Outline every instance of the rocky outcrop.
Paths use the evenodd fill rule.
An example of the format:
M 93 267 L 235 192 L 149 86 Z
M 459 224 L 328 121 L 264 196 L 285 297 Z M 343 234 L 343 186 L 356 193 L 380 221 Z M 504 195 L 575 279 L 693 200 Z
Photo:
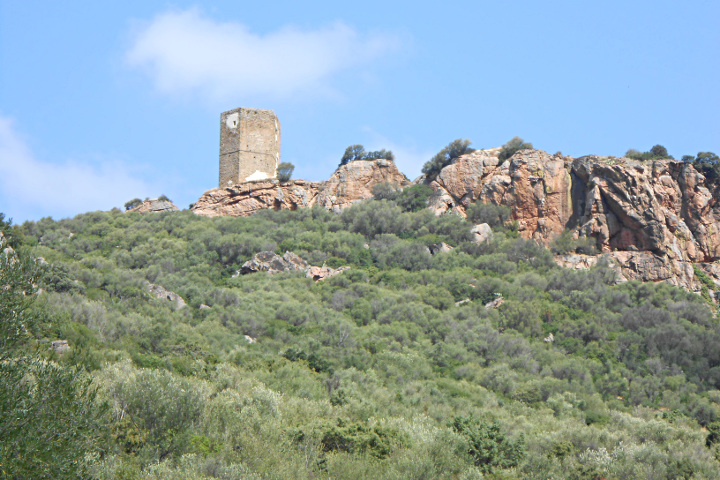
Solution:
M 279 210 L 283 209 L 294 210 L 313 206 L 316 202 L 322 183 L 302 180 L 294 180 L 284 183 L 280 183 L 275 180 L 248 182 L 222 188 L 215 188 L 204 193 L 191 209 L 197 215 L 212 217 L 219 216 L 248 216 L 262 209 L 270 209 Z
M 243 275 L 263 271 L 271 275 L 286 271 L 302 271 L 306 273 L 306 277 L 318 281 L 327 279 L 351 268 L 346 266 L 335 269 L 325 266 L 312 266 L 296 254 L 288 251 L 282 256 L 270 251 L 264 251 L 255 255 L 248 261 L 244 263 L 238 273 L 238 275 Z
M 321 281 L 339 274 L 351 268 L 348 266 L 343 266 L 336 269 L 331 268 L 324 265 L 322 266 L 310 266 L 306 273 L 306 278 L 311 278 L 315 281 Z
M 182 297 L 174 292 L 170 291 L 159 285 L 152 284 L 147 281 L 146 286 L 147 290 L 154 296 L 159 299 L 162 299 L 172 303 L 175 310 L 179 310 L 185 307 L 186 303 Z
M 380 183 L 391 183 L 404 187 L 410 184 L 407 178 L 400 172 L 392 161 L 380 159 L 378 160 L 354 161 L 339 167 L 326 182 L 313 182 L 302 180 L 294 180 L 284 183 L 273 180 L 243 183 L 223 188 L 216 188 L 205 192 L 192 208 L 193 213 L 204 216 L 247 216 L 263 209 L 271 209 L 275 210 L 305 208 L 318 204 L 329 210 L 339 211 L 356 202 L 372 197 L 372 187 Z
M 168 200 L 162 200 L 155 198 L 157 199 L 147 199 L 137 206 L 131 209 L 127 210 L 127 212 L 150 213 L 172 212 L 179 211 L 179 208 L 170 201 Z
M 405 175 L 400 172 L 393 161 L 381 159 L 379 160 L 356 160 L 340 166 L 324 184 L 318 199 L 318 204 L 330 210 L 339 211 L 359 201 L 372 198 L 372 187 L 381 183 L 391 183 L 403 188 L 409 186 L 410 182 Z
M 511 159 L 501 162 L 498 158 L 499 149 L 477 151 L 463 156 L 441 170 L 433 181 L 422 177 L 415 182 L 425 182 L 437 192 L 428 207 L 437 214 L 453 211 L 463 215 L 468 207 L 475 202 L 499 204 L 509 206 L 518 225 L 519 232 L 523 237 L 546 241 L 558 235 L 563 231 L 571 213 L 569 159 L 560 155 L 550 155 L 540 150 L 526 150 L 516 153 Z
M 622 279 L 636 279 L 644 281 L 663 281 L 694 290 L 700 289 L 692 264 L 697 265 L 712 277 L 719 280 L 714 262 L 720 258 L 720 209 L 718 185 L 709 181 L 689 163 L 674 160 L 636 161 L 624 158 L 588 156 L 575 159 L 536 150 L 523 150 L 501 163 L 497 156 L 497 149 L 477 151 L 463 156 L 441 170 L 436 179 L 419 178 L 416 182 L 425 182 L 436 191 L 429 206 L 436 214 L 452 211 L 464 215 L 468 207 L 475 202 L 508 205 L 521 237 L 532 238 L 547 245 L 568 228 L 575 238 L 591 237 L 599 250 L 617 267 Z M 583 268 L 596 260 L 571 256 L 557 259 L 558 263 L 576 268 Z
M 271 274 L 275 274 L 280 272 L 298 270 L 306 271 L 310 266 L 307 262 L 293 252 L 287 252 L 282 256 L 276 254 L 270 251 L 264 251 L 255 255 L 248 261 L 243 264 L 239 272 L 241 275 L 263 271 Z

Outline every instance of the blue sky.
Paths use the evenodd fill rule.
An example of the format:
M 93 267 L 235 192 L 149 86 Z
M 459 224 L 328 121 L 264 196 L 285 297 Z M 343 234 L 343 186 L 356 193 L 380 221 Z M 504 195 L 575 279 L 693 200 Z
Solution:
M 282 160 L 296 164 L 295 177 L 316 180 L 329 178 L 348 145 L 359 143 L 370 149 L 391 148 L 400 169 L 412 179 L 419 175 L 422 164 L 454 138 L 469 138 L 477 149 L 499 146 L 516 135 L 551 153 L 621 155 L 629 148 L 645 150 L 660 142 L 675 157 L 705 151 L 720 153 L 720 29 L 720 1 L 453 1 L 443 2 L 367 1 L 350 3 L 309 1 L 120 2 L 0 0 L 0 210 L 16 222 L 48 216 L 58 219 L 89 211 L 121 207 L 128 200 L 165 194 L 183 209 L 218 182 L 219 113 L 240 106 L 274 109 L 282 125 Z

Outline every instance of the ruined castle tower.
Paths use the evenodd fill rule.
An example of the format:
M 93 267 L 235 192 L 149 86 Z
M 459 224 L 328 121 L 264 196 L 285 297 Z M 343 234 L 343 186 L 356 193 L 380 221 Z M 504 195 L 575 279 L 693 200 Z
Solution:
M 280 161 L 280 125 L 276 116 L 272 110 L 239 108 L 221 113 L 220 138 L 219 177 L 219 187 L 226 187 L 229 183 L 233 184 L 256 180 L 275 178 L 278 165 Z

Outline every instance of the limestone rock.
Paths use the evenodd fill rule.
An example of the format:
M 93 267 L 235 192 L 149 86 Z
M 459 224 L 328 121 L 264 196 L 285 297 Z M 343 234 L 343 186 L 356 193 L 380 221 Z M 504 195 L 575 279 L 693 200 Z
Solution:
M 171 202 L 166 200 L 162 200 L 155 198 L 157 199 L 148 199 L 144 201 L 139 205 L 127 211 L 127 212 L 150 213 L 172 212 L 179 211 L 179 208 Z
M 179 295 L 164 288 L 164 287 L 147 282 L 146 285 L 147 290 L 153 295 L 159 299 L 164 299 L 168 301 L 173 303 L 175 310 L 179 310 L 185 307 L 186 303 L 183 298 Z

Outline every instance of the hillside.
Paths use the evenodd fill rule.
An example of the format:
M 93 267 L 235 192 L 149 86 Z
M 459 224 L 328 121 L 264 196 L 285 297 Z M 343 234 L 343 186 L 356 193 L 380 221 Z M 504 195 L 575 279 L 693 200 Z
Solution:
M 2 222 L 0 312 L 3 318 L 0 396 L 0 456 L 7 478 L 42 478 L 38 473 L 53 470 L 53 478 L 199 479 L 260 478 L 624 478 L 720 478 L 720 348 L 720 327 L 708 299 L 665 283 L 618 282 L 618 272 L 603 261 L 585 271 L 559 268 L 550 251 L 528 238 L 520 223 L 506 222 L 508 210 L 479 203 L 457 215 L 436 215 L 413 200 L 418 188 L 347 206 L 338 214 L 324 208 L 264 209 L 248 217 L 202 217 L 188 211 L 156 213 L 93 212 L 57 222 L 49 219 L 12 226 Z M 293 252 L 309 264 L 351 268 L 317 283 L 302 271 L 238 274 L 243 264 L 261 251 Z M 480 217 L 492 226 L 492 239 L 478 242 L 471 229 Z M 96 396 L 83 393 L 87 384 Z

